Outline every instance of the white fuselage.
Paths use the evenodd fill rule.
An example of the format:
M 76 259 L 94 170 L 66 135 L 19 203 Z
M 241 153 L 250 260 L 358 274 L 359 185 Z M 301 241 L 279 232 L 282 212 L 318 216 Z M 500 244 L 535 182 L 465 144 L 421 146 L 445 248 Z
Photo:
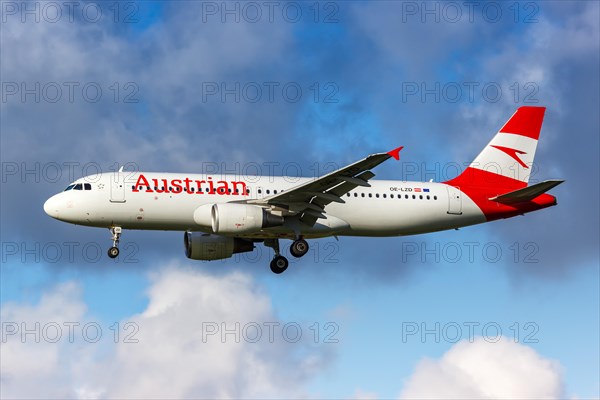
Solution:
M 45 212 L 57 219 L 81 225 L 110 228 L 118 225 L 124 229 L 195 231 L 211 232 L 211 227 L 199 225 L 194 219 L 194 211 L 203 205 L 243 201 L 265 197 L 287 190 L 314 179 L 310 178 L 258 176 L 242 181 L 234 175 L 211 176 L 195 174 L 142 173 L 149 186 L 135 186 L 139 181 L 140 173 L 120 172 L 81 178 L 71 185 L 81 184 L 81 190 L 73 188 L 51 197 L 44 206 Z M 392 236 L 409 235 L 451 229 L 486 222 L 486 218 L 478 206 L 458 189 L 447 184 L 428 182 L 410 182 L 386 180 L 370 180 L 370 187 L 358 187 L 342 197 L 345 203 L 332 203 L 326 206 L 326 219 L 318 219 L 314 226 L 287 223 L 280 227 L 263 229 L 259 232 L 234 236 L 253 238 L 294 238 L 299 228 L 303 237 L 310 238 L 337 235 L 364 236 Z

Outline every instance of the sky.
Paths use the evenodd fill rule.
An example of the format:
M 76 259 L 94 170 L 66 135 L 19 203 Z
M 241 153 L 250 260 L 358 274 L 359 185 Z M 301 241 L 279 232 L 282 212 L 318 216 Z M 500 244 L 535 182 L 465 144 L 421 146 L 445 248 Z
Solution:
M 599 2 L 424 2 L 358 1 L 289 2 L 133 1 L 111 2 L 18 2 L 1 0 L 0 5 L 0 156 L 1 160 L 0 398 L 13 398 L 580 398 L 600 398 L 600 259 L 599 255 L 600 9 Z M 148 171 L 316 176 L 375 153 L 404 145 L 399 163 L 385 163 L 373 170 L 381 179 L 446 181 L 473 159 L 515 110 L 523 104 L 547 107 L 530 183 L 561 178 L 567 181 L 553 190 L 559 205 L 528 215 L 453 231 L 399 238 L 328 238 L 311 241 L 310 252 L 278 277 L 268 270 L 272 250 L 263 247 L 227 260 L 204 262 L 185 259 L 181 232 L 124 231 L 119 259 L 108 259 L 109 231 L 60 223 L 44 214 L 43 201 L 82 176 L 124 168 Z

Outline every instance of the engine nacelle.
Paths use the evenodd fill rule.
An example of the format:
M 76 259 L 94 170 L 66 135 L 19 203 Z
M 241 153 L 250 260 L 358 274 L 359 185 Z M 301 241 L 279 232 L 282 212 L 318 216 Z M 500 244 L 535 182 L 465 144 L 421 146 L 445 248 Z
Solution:
M 185 232 L 184 236 L 185 250 L 186 255 L 189 259 L 200 260 L 218 260 L 232 257 L 233 254 L 254 251 L 254 246 L 253 242 L 239 238 L 235 238 L 197 232 Z
M 212 229 L 214 233 L 232 234 L 249 233 L 256 232 L 264 228 L 274 227 L 283 225 L 285 219 L 281 216 L 277 216 L 270 213 L 261 207 L 252 205 L 231 203 L 222 203 L 220 204 L 213 204 L 211 212 L 211 217 Z

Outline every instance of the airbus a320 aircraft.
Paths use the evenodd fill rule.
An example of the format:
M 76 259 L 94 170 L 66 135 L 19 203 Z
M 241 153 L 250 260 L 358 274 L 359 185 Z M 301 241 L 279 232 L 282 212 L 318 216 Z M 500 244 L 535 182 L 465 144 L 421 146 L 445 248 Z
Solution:
M 275 254 L 269 266 L 275 274 L 287 270 L 288 261 L 280 252 L 279 239 L 292 239 L 290 253 L 295 257 L 302 257 L 310 249 L 306 239 L 334 236 L 403 236 L 458 228 L 514 216 L 556 205 L 556 197 L 545 193 L 563 180 L 550 180 L 527 186 L 545 111 L 544 107 L 523 106 L 519 108 L 464 172 L 444 183 L 374 180 L 373 168 L 391 158 L 398 159 L 402 146 L 386 153 L 374 154 L 336 171 L 317 178 L 293 178 L 264 176 L 247 183 L 233 175 L 224 175 L 219 178 L 197 174 L 154 173 L 122 171 L 85 177 L 77 180 L 45 202 L 44 209 L 47 214 L 58 220 L 81 225 L 110 228 L 113 244 L 107 253 L 113 259 L 119 255 L 118 245 L 123 229 L 170 230 L 184 231 L 185 256 L 195 260 L 212 260 L 230 258 L 234 253 L 251 252 L 260 241 L 273 249 Z

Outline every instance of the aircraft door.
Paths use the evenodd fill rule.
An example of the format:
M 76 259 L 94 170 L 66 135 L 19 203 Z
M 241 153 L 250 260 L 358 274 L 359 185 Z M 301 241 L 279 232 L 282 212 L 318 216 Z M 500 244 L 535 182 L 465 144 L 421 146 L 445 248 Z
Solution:
M 110 201 L 112 202 L 121 203 L 125 202 L 125 178 L 123 173 L 115 172 L 111 177 L 110 181 L 111 189 L 111 194 Z
M 448 196 L 448 209 L 447 214 L 462 215 L 462 192 L 457 188 L 449 185 L 447 186 Z

